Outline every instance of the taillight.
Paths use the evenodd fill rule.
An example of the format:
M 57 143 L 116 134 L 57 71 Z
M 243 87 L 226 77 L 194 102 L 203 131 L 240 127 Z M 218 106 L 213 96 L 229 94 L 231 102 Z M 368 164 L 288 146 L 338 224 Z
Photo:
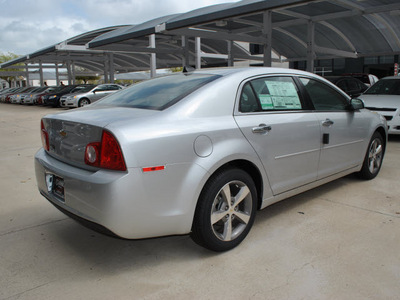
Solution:
M 103 131 L 102 136 L 101 142 L 91 143 L 86 146 L 85 153 L 85 163 L 89 165 L 108 169 L 125 171 L 126 167 L 120 146 L 115 138 L 111 133 L 107 131 Z
M 48 133 L 45 128 L 43 121 L 42 119 L 41 121 L 41 137 L 43 148 L 47 151 L 49 151 L 49 137 Z

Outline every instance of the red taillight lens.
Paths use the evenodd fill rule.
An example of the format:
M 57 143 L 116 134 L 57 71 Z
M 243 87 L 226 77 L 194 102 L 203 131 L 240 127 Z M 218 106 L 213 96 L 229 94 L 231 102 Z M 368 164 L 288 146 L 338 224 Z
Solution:
M 86 146 L 85 153 L 85 162 L 86 164 L 102 168 L 125 171 L 126 167 L 120 146 L 115 138 L 111 133 L 107 131 L 103 131 L 102 135 L 102 139 L 100 143 L 91 143 Z
M 43 121 L 42 119 L 41 121 L 41 137 L 43 148 L 47 151 L 49 151 L 49 137 L 48 133 L 45 128 Z

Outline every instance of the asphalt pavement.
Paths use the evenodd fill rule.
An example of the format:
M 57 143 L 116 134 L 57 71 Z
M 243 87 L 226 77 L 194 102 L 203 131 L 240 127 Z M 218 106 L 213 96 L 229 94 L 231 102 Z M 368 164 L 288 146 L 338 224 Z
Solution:
M 216 254 L 201 248 L 192 242 L 188 235 L 144 240 L 121 240 L 105 236 L 85 228 L 62 214 L 38 193 L 34 172 L 34 155 L 41 146 L 40 131 L 40 118 L 46 114 L 64 110 L 44 107 L 16 105 L 0 103 L 0 299 L 232 299 L 400 299 L 400 137 L 390 138 L 381 172 L 375 180 L 365 181 L 349 176 L 278 203 L 257 213 L 255 224 L 245 241 L 232 251 Z

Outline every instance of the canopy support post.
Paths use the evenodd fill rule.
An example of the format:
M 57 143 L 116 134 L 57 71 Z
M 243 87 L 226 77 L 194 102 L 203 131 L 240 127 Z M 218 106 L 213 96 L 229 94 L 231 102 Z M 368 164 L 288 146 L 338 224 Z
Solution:
M 308 25 L 307 45 L 307 71 L 310 72 L 314 72 L 314 67 L 315 47 L 315 23 L 309 20 Z
M 195 37 L 195 62 L 196 60 L 195 67 L 197 69 L 201 69 L 201 38 L 199 37 Z
M 263 63 L 265 67 L 271 67 L 272 65 L 272 11 L 265 11 L 263 14 L 263 24 L 262 33 L 264 38 L 266 38 L 266 42 L 263 46 L 263 54 L 264 52 L 263 60 L 264 58 Z
M 156 53 L 154 52 L 153 51 L 150 55 L 150 77 L 153 78 L 156 76 Z M 149 37 L 149 47 L 152 48 L 156 48 L 156 43 L 155 34 L 151 34 Z

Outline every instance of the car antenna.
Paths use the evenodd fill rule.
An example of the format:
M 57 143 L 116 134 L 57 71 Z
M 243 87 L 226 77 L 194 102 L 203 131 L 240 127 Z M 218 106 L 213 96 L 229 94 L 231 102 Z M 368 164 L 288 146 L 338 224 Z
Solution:
M 184 66 L 182 72 L 185 73 L 191 73 L 195 71 L 195 68 L 194 68 L 190 66 Z

